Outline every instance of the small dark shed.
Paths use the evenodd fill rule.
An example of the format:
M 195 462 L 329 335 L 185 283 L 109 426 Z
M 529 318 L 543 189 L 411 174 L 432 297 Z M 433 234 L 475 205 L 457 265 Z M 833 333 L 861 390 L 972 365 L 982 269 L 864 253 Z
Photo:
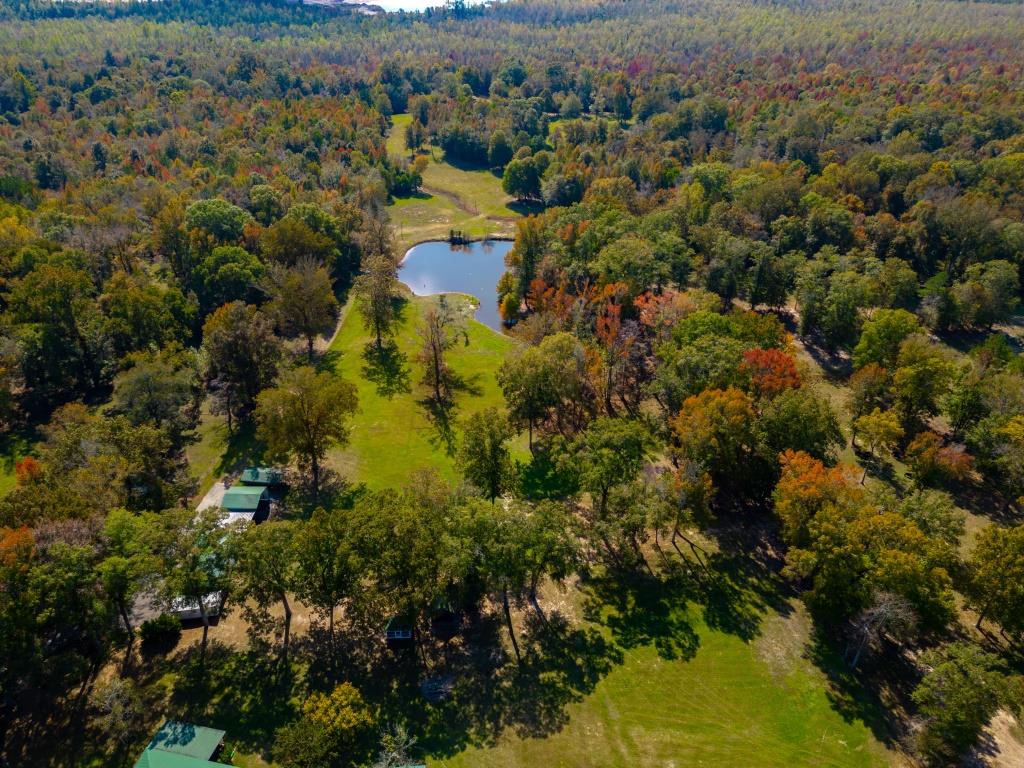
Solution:
M 412 616 L 406 615 L 399 615 L 390 618 L 385 627 L 385 640 L 387 647 L 391 650 L 398 650 L 412 647 L 415 642 L 415 622 Z

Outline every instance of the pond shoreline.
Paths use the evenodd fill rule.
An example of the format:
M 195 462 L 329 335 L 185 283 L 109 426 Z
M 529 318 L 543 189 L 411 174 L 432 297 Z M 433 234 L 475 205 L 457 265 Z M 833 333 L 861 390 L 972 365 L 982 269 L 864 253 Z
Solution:
M 398 278 L 415 296 L 430 296 L 448 294 L 460 294 L 471 298 L 475 305 L 474 319 L 499 333 L 504 333 L 505 326 L 498 310 L 498 283 L 507 271 L 505 259 L 512 247 L 511 239 L 482 238 L 461 243 L 437 239 L 422 241 L 408 250 L 400 263 Z
M 405 261 L 411 251 L 420 246 L 432 243 L 441 243 L 446 244 L 452 247 L 457 247 L 463 245 L 471 245 L 476 243 L 499 242 L 506 242 L 515 243 L 515 237 L 497 236 L 492 237 L 488 236 L 481 237 L 471 236 L 463 239 L 458 243 L 453 243 L 448 240 L 444 240 L 436 238 L 428 238 L 413 242 L 407 249 L 398 263 L 400 267 Z

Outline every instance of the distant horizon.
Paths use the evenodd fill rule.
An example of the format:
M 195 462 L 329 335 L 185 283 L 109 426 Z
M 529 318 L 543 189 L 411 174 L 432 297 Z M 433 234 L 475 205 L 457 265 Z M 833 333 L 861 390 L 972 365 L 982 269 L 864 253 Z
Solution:
M 423 11 L 429 8 L 441 7 L 445 5 L 445 0 L 344 0 L 345 4 L 377 6 L 389 12 L 406 11 Z M 487 0 L 467 0 L 467 5 L 482 5 Z

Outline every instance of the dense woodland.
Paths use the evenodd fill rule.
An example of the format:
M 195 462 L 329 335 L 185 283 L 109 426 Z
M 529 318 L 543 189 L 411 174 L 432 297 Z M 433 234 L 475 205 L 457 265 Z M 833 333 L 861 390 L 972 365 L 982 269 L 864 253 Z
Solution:
M 0 11 L 0 425 L 15 480 L 0 505 L 0 765 L 131 765 L 152 731 L 152 648 L 179 630 L 167 619 L 136 626 L 132 605 L 222 592 L 253 629 L 253 648 L 286 686 L 284 724 L 261 735 L 260 752 L 279 766 L 401 765 L 443 744 L 484 744 L 507 713 L 409 706 L 410 691 L 389 681 L 379 629 L 391 615 L 427 630 L 439 611 L 496 619 L 489 649 L 504 659 L 490 678 L 513 688 L 547 658 L 567 653 L 585 678 L 603 673 L 580 644 L 604 642 L 566 624 L 540 597 L 552 582 L 679 585 L 697 602 L 721 589 L 716 546 L 779 576 L 779 592 L 803 599 L 839 678 L 875 707 L 887 745 L 919 764 L 954 765 L 977 744 L 989 719 L 1024 707 L 1024 367 L 1019 309 L 1024 258 L 1024 14 L 1018 4 L 882 1 L 514 0 L 498 6 L 376 16 L 275 2 L 177 0 L 101 5 L 11 0 Z M 377 493 L 347 482 L 324 458 L 349 438 L 358 404 L 353 383 L 333 374 L 324 347 L 348 304 L 386 355 L 404 301 L 388 204 L 417 192 L 428 147 L 458 167 L 491 169 L 526 210 L 495 297 L 516 347 L 495 374 L 506 402 L 458 423 L 458 485 L 411 466 L 408 486 Z M 217 512 L 194 513 L 202 470 L 185 460 L 204 411 L 258 435 L 265 460 L 289 465 L 290 493 L 272 521 L 224 529 Z M 444 302 L 425 314 L 415 369 L 433 410 L 446 411 L 459 385 L 447 361 L 463 323 Z M 292 651 L 289 626 L 295 601 L 311 609 L 320 634 Z M 200 642 L 181 663 L 183 680 L 203 675 L 209 618 Z M 410 114 L 402 157 L 385 149 L 393 114 Z M 432 670 L 450 660 L 448 643 L 414 653 L 413 663 Z

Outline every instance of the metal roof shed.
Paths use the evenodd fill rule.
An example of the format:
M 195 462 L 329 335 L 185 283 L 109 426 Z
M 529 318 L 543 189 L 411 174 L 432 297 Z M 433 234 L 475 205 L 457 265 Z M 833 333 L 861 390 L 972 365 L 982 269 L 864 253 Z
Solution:
M 281 485 L 283 481 L 283 474 L 280 469 L 265 467 L 250 467 L 241 472 L 240 481 L 243 485 L 250 486 L 274 486 Z
M 231 488 L 226 491 L 220 504 L 221 508 L 230 513 L 245 513 L 251 516 L 256 514 L 262 502 L 270 498 L 266 487 L 260 486 L 243 486 L 239 485 Z
M 174 721 L 166 721 L 156 733 L 150 743 L 135 764 L 135 768 L 205 768 L 224 765 L 210 760 L 222 745 L 225 731 Z

